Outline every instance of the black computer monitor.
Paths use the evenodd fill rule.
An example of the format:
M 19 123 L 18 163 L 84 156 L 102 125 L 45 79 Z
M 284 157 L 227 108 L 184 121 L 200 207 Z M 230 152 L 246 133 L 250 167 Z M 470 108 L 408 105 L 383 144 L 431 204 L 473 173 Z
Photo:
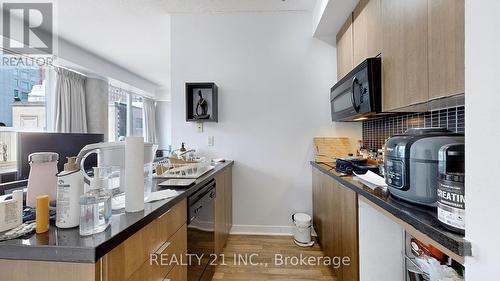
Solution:
M 17 161 L 18 179 L 20 180 L 27 179 L 29 175 L 29 168 L 28 155 L 35 152 L 55 152 L 59 154 L 58 168 L 59 172 L 63 170 L 63 166 L 66 161 L 66 157 L 77 156 L 81 149 L 88 144 L 104 142 L 104 134 L 90 134 L 68 133 L 56 133 L 34 132 L 17 132 Z M 95 154 L 87 157 L 85 170 L 97 165 L 97 157 Z

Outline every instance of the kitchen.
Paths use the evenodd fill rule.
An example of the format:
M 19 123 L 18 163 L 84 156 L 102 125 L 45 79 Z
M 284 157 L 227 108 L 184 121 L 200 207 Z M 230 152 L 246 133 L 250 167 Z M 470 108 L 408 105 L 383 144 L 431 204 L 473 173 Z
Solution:
M 494 173 L 484 173 L 485 160 L 498 137 L 498 127 L 494 125 L 496 95 L 487 81 L 495 79 L 497 57 L 491 55 L 500 44 L 486 27 L 499 25 L 494 13 L 500 8 L 495 1 L 388 1 L 351 1 L 215 1 L 221 5 L 165 2 L 125 6 L 114 0 L 100 4 L 74 0 L 71 4 L 90 15 L 88 19 L 80 18 L 69 4 L 57 3 L 59 36 L 58 65 L 86 75 L 88 133 L 101 134 L 102 141 L 119 141 L 119 136 L 125 137 L 119 152 L 123 159 L 120 176 L 109 181 L 118 185 L 132 173 L 124 172 L 128 163 L 141 164 L 136 161 L 125 161 L 128 132 L 139 131 L 138 122 L 127 122 L 127 132 L 111 137 L 112 115 L 132 120 L 138 107 L 146 117 L 150 111 L 142 100 L 154 99 L 156 123 L 152 130 L 144 118 L 142 128 L 146 143 L 150 142 L 145 132 L 155 131 L 159 153 L 143 163 L 153 166 L 151 189 L 143 192 L 157 195 L 154 191 L 174 190 L 181 194 L 154 202 L 130 202 L 124 197 L 113 196 L 112 205 L 124 204 L 125 208 L 114 211 L 104 232 L 80 237 L 79 228 L 58 228 L 52 219 L 47 233 L 36 234 L 36 229 L 21 238 L 0 242 L 0 266 L 11 280 L 25 280 L 39 275 L 41 280 L 72 277 L 84 280 L 104 280 L 163 279 L 182 280 L 191 270 L 182 266 L 143 267 L 150 254 L 190 252 L 190 241 L 200 241 L 205 238 L 190 239 L 190 230 L 203 229 L 207 226 L 189 227 L 190 210 L 198 203 L 213 209 L 214 220 L 213 253 L 242 254 L 253 248 L 257 254 L 282 251 L 328 257 L 350 256 L 350 265 L 332 269 L 331 276 L 321 276 L 319 267 L 287 267 L 233 266 L 231 260 L 206 271 L 215 279 L 269 280 L 284 275 L 300 280 L 336 278 L 331 280 L 406 280 L 404 241 L 414 239 L 448 256 L 438 263 L 464 269 L 466 280 L 495 280 L 494 268 L 498 257 L 494 237 L 499 224 L 491 215 L 497 211 Z M 438 219 L 436 207 L 417 204 L 394 188 L 369 188 L 354 177 L 344 176 L 332 170 L 332 158 L 317 155 L 315 141 L 324 145 L 328 153 L 340 147 L 327 144 L 348 137 L 350 153 L 384 160 L 378 151 L 389 137 L 420 127 L 444 127 L 453 134 L 464 134 L 465 152 L 465 235 L 447 229 Z M 360 121 L 332 120 L 331 89 L 345 78 L 352 87 L 354 77 L 349 73 L 368 58 L 380 60 L 380 109 L 370 110 L 379 114 Z M 158 184 L 169 178 L 158 178 L 157 172 L 181 153 L 182 142 L 187 153 L 179 157 L 202 163 L 201 170 L 210 169 L 187 188 L 157 190 Z M 293 241 L 295 225 L 290 218 L 295 212 L 311 215 L 316 237 L 314 247 L 298 247 Z M 82 147 L 96 141 L 83 141 L 72 151 L 61 152 L 62 146 L 71 147 L 78 142 L 66 140 L 59 146 L 36 148 L 37 152 L 58 152 L 57 172 L 64 171 L 65 156 L 78 156 Z M 137 55 L 138 43 L 122 41 L 121 27 L 114 19 L 129 15 L 128 31 L 143 42 L 151 42 L 150 50 Z M 2 185 L 11 179 L 13 170 L 29 182 L 28 155 L 16 157 L 16 164 L 8 164 Z M 434 181 L 420 171 L 417 181 L 437 195 Z M 112 91 L 110 84 L 134 93 L 123 98 L 120 89 L 112 106 L 108 106 Z M 355 109 L 364 110 L 365 96 L 353 97 Z M 22 96 L 18 106 L 35 108 L 35 98 L 25 102 Z M 126 212 L 127 206 L 136 203 L 145 207 L 138 212 Z M 97 21 L 107 32 L 88 31 L 84 26 L 94 27 Z M 155 36 L 141 32 L 152 26 L 158 26 Z M 437 143 L 434 155 L 427 162 L 439 163 Z M 211 187 L 215 181 L 215 202 L 210 203 Z M 69 27 L 82 29 L 81 35 L 64 30 Z M 7 145 L 20 151 L 18 139 Z M 168 15 L 168 24 L 158 23 L 164 14 Z M 24 155 L 10 149 L 6 156 Z M 131 44 L 129 48 L 117 47 L 117 42 Z M 128 185 L 124 184 L 126 190 L 114 189 L 126 197 Z M 55 126 L 45 132 L 76 133 L 58 131 Z M 47 120 L 58 119 L 48 111 Z M 71 56 L 88 49 L 87 55 Z M 115 61 L 116 67 L 99 58 Z M 50 144 L 39 140 L 32 145 Z M 112 36 L 116 42 L 103 40 Z M 411 149 L 419 150 L 417 141 Z M 349 96 L 346 105 L 353 104 Z

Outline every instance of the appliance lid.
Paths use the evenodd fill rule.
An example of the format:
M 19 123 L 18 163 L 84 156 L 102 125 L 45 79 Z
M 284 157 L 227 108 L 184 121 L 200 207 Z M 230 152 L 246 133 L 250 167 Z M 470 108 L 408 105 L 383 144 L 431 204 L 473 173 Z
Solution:
M 445 145 L 452 143 L 464 143 L 464 136 L 449 135 L 451 136 L 430 136 L 418 140 L 413 143 L 410 150 L 410 159 L 416 160 L 429 161 L 439 161 L 438 153 L 440 148 Z
M 460 143 L 464 143 L 464 134 L 454 133 L 444 128 L 412 128 L 407 130 L 404 134 L 395 135 L 387 140 L 385 147 L 385 156 L 392 158 L 399 158 L 427 160 L 434 161 L 438 160 L 437 152 L 442 145 L 456 142 Z

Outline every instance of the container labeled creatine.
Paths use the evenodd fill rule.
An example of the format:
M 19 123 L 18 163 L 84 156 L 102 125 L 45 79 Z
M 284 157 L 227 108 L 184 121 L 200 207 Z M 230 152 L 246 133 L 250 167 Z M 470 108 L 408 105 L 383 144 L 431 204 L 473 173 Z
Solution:
M 455 232 L 463 234 L 465 233 L 465 192 L 464 155 L 464 144 L 449 144 L 442 147 L 439 151 L 438 160 L 439 158 L 439 169 L 437 193 L 438 200 L 437 213 L 438 219 L 443 226 Z

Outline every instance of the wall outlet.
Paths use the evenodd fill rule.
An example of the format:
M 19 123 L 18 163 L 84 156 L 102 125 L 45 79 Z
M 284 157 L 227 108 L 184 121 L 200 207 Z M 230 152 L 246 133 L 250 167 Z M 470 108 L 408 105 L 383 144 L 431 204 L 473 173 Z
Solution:
M 214 146 L 214 136 L 209 136 L 208 139 L 208 146 Z
M 203 122 L 198 122 L 197 125 L 197 131 L 198 133 L 202 133 L 203 131 Z

